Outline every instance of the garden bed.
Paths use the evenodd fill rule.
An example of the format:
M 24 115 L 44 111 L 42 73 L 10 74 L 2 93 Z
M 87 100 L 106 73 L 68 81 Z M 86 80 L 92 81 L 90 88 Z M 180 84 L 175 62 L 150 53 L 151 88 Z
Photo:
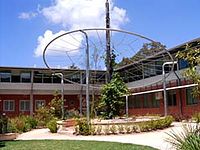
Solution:
M 3 134 L 0 134 L 0 141 L 8 141 L 15 140 L 17 138 L 18 134 L 16 133 L 7 133 Z

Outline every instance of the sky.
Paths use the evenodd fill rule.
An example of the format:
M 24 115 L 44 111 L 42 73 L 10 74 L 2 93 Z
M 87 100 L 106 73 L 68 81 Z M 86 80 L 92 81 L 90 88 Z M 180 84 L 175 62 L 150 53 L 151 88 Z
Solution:
M 25 67 L 45 67 L 42 57 L 43 50 L 50 40 L 59 35 L 66 32 L 78 29 L 97 27 L 97 28 L 105 26 L 105 0 L 28 0 L 0 0 L 0 66 Z M 143 35 L 153 40 L 158 41 L 167 46 L 167 48 L 171 48 L 188 41 L 200 37 L 200 8 L 199 10 L 200 0 L 110 0 L 111 20 L 111 28 L 123 29 L 124 30 L 129 31 Z M 82 40 L 82 37 L 76 37 L 81 40 Z

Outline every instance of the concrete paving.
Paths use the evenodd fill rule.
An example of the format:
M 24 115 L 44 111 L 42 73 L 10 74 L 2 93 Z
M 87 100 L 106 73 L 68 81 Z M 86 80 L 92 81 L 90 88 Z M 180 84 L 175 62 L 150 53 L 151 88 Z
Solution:
M 169 128 L 163 130 L 159 130 L 151 132 L 139 133 L 127 134 L 109 135 L 105 135 L 85 136 L 78 136 L 68 133 L 70 132 L 65 132 L 51 133 L 50 134 L 49 129 L 37 129 L 21 134 L 17 137 L 17 140 L 41 140 L 45 139 L 52 140 L 83 140 L 102 141 L 107 141 L 125 143 L 130 143 L 134 144 L 145 145 L 149 146 L 162 150 L 171 150 L 173 149 L 171 145 L 165 141 L 168 136 L 167 133 L 168 133 L 173 130 L 177 132 L 183 131 L 182 130 L 182 123 L 178 123 L 176 122 L 172 124 L 173 126 Z

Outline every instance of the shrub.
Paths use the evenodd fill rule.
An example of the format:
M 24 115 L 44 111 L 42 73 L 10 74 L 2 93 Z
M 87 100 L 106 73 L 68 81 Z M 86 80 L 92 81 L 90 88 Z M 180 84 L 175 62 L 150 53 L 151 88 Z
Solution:
M 126 133 L 131 133 L 131 126 L 127 124 L 126 126 L 125 124 L 125 129 Z
M 36 128 L 37 124 L 36 118 L 35 120 L 32 116 L 23 116 L 25 115 L 9 119 L 8 124 L 8 128 L 9 132 L 20 132 L 18 133 L 30 131 L 31 129 Z
M 79 130 L 79 134 L 82 135 L 90 135 L 91 133 L 91 129 L 90 131 L 91 124 L 89 123 L 88 125 L 87 120 L 86 118 L 79 118 L 81 119 L 77 119 L 76 122 L 77 125 Z
M 97 125 L 96 132 L 99 136 L 100 135 L 102 131 L 102 126 L 100 124 L 98 127 Z
M 47 123 L 47 127 L 48 127 L 51 133 L 57 133 L 58 128 L 57 125 L 56 119 L 54 119 L 52 120 Z
M 90 126 L 90 131 L 91 135 L 96 135 L 96 127 L 93 125 Z
M 118 132 L 121 134 L 125 133 L 124 132 L 124 126 L 122 125 L 118 125 Z
M 47 107 L 39 107 L 41 108 L 37 109 L 35 117 L 38 123 L 38 126 L 42 126 L 42 127 L 46 126 L 48 122 L 54 118 L 54 117 L 51 113 L 49 108 Z
M 103 130 L 105 135 L 109 135 L 110 134 L 109 130 L 110 132 L 109 127 L 109 125 L 105 125 L 107 126 L 104 126 Z
M 196 123 L 200 123 L 200 111 L 199 113 L 195 113 L 192 117 L 192 118 Z
M 180 133 L 178 133 L 172 130 L 168 135 L 170 137 L 165 140 L 170 143 L 175 149 L 182 150 L 199 150 L 200 148 L 200 125 L 198 124 L 195 126 L 190 125 L 184 126 L 183 127 L 183 131 Z
M 116 134 L 117 133 L 117 129 L 115 125 L 112 125 L 109 129 L 112 134 Z
M 136 133 L 140 132 L 140 129 L 138 125 L 133 125 L 132 128 L 132 132 L 135 133 Z

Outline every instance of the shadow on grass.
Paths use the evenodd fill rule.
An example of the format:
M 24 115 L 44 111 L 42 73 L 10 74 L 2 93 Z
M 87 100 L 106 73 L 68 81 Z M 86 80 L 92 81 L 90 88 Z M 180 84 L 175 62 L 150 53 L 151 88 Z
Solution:
M 4 141 L 0 141 L 0 148 L 3 147 L 5 147 L 5 142 Z

